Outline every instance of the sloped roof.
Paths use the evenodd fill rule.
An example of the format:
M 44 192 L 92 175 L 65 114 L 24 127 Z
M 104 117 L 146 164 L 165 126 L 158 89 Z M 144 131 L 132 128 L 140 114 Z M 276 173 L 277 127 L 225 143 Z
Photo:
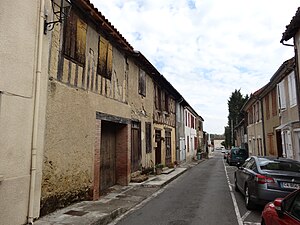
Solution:
M 76 5 L 78 8 L 82 9 L 84 13 L 94 21 L 97 28 L 102 30 L 108 34 L 118 45 L 124 51 L 129 55 L 138 59 L 138 63 L 142 65 L 142 66 L 149 74 L 151 76 L 157 81 L 161 84 L 163 84 L 166 89 L 171 93 L 172 93 L 177 100 L 181 99 L 185 106 L 187 106 L 203 121 L 205 120 L 199 115 L 196 112 L 175 88 L 171 84 L 151 63 L 141 52 L 135 50 L 129 43 L 122 35 L 89 0 L 72 0 L 72 3 Z
M 72 0 L 72 3 L 76 5 L 80 8 L 84 10 L 84 13 L 91 17 L 96 23 L 99 29 L 100 28 L 104 30 L 104 31 L 108 33 L 108 35 L 112 36 L 117 43 L 125 50 L 132 52 L 135 50 L 133 48 L 128 42 L 121 34 L 105 17 L 89 0 Z
M 283 43 L 284 41 L 288 41 L 290 39 L 295 36 L 295 35 L 298 31 L 300 27 L 300 6 L 297 10 L 296 14 L 293 17 L 289 25 L 286 26 L 286 29 L 282 36 L 282 38 L 280 42 Z

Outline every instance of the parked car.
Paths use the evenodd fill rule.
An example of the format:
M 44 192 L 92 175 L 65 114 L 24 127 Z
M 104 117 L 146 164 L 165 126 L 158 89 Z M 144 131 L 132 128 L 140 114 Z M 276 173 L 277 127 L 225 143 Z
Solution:
M 286 196 L 285 198 L 277 198 L 272 202 L 268 203 L 265 207 L 262 213 L 262 219 L 261 224 L 264 225 L 300 225 L 300 189 L 299 189 Z
M 237 147 L 233 147 L 230 151 L 227 157 L 227 163 L 230 165 L 243 164 L 248 157 L 248 151 L 245 149 Z
M 227 157 L 229 153 L 230 150 L 225 149 L 223 157 L 225 158 L 223 159 L 227 159 Z
M 254 208 L 255 204 L 259 204 L 263 205 L 277 198 L 284 197 L 296 189 L 300 188 L 300 162 L 290 159 L 280 158 L 260 157 L 252 156 L 246 160 L 244 164 L 237 169 L 234 174 L 235 190 L 241 192 L 245 196 L 245 200 L 246 206 L 249 209 Z
M 221 152 L 224 153 L 228 150 L 227 149 L 226 150 L 224 146 L 221 147 Z

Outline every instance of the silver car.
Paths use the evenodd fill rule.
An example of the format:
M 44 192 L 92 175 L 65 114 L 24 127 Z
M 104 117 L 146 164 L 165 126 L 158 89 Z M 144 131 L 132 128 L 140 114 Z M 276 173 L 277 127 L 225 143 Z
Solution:
M 245 197 L 245 202 L 248 209 L 254 208 L 255 204 L 265 205 L 267 203 L 274 200 L 276 198 L 280 198 L 284 197 L 288 194 L 295 190 L 300 188 L 300 162 L 294 160 L 282 158 L 260 157 L 253 156 L 248 158 L 242 166 L 238 165 L 238 169 L 236 170 L 234 175 L 235 189 L 236 191 L 240 191 Z

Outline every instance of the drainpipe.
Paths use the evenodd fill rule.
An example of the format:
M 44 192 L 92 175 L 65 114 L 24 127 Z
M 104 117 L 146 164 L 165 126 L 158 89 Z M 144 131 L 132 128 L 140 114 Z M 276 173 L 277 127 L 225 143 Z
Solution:
M 299 63 L 298 59 L 299 61 L 298 54 L 298 50 L 295 46 L 294 50 L 295 52 L 295 74 L 296 86 L 296 90 L 300 90 L 299 72 Z M 298 121 L 300 118 L 300 92 L 298 91 L 296 91 L 297 100 L 298 112 Z
M 266 147 L 265 134 L 265 126 L 264 119 L 263 104 L 263 100 L 261 97 L 260 101 L 261 103 L 261 107 L 262 121 L 262 125 L 263 139 L 264 155 L 265 156 L 267 155 L 266 151 Z
M 31 160 L 30 183 L 29 201 L 28 210 L 28 224 L 33 224 L 34 214 L 34 203 L 36 179 L 37 144 L 38 128 L 38 123 L 40 103 L 40 94 L 41 90 L 40 88 L 41 84 L 42 56 L 42 49 L 44 29 L 44 8 L 45 4 L 44 0 L 40 0 L 39 20 L 38 31 L 37 55 L 36 68 L 35 90 L 34 97 L 34 105 L 33 120 L 32 131 L 31 154 Z

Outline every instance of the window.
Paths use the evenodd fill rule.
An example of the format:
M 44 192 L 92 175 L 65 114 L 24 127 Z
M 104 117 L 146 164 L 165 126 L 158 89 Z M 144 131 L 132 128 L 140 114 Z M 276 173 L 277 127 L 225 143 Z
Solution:
M 165 92 L 163 91 L 162 90 L 160 94 L 161 102 L 161 110 L 164 111 L 165 111 L 166 101 L 165 97 L 166 98 Z
M 287 208 L 288 212 L 287 213 L 291 215 L 299 220 L 300 220 L 300 194 L 298 194 L 294 197 L 291 197 L 293 198 L 287 200 L 287 204 L 285 205 L 289 208 Z
M 185 113 L 185 126 L 188 126 L 188 114 L 186 110 Z
M 260 118 L 259 117 L 259 104 L 258 101 L 255 105 L 255 121 L 258 122 Z
M 252 106 L 251 106 L 248 111 L 248 118 L 249 124 L 252 124 L 253 122 L 253 111 Z
M 146 153 L 151 153 L 152 151 L 152 142 L 151 138 L 152 136 L 151 132 L 152 128 L 151 129 L 151 124 L 150 122 L 146 122 L 145 124 L 146 132 Z
M 138 86 L 139 94 L 140 94 L 144 96 L 146 96 L 146 77 L 145 70 L 144 72 L 141 68 L 139 71 L 139 88 Z
M 278 94 L 279 102 L 279 109 L 283 110 L 286 109 L 286 99 L 284 85 L 284 80 L 282 81 L 278 84 L 278 90 L 279 96 Z
M 170 101 L 169 96 L 166 92 L 165 94 L 165 111 L 169 113 L 170 112 L 169 105 L 169 99 Z
M 269 95 L 268 93 L 265 97 L 265 101 L 266 113 L 266 118 L 267 120 L 270 119 L 270 109 L 269 104 L 270 106 L 269 101 Z
M 157 85 L 155 88 L 155 105 L 156 109 L 161 111 L 162 107 L 161 106 L 161 90 Z
M 72 9 L 68 18 L 65 26 L 64 43 L 64 55 L 72 59 L 80 64 L 84 64 L 85 62 L 86 39 L 87 25 L 83 20 L 79 18 L 79 17 L 74 9 Z
M 189 152 L 190 148 L 189 150 L 190 146 L 189 143 L 190 141 L 189 136 L 187 136 L 187 152 Z
M 191 128 L 195 129 L 193 128 L 195 128 L 194 123 L 195 122 L 194 117 L 195 116 L 191 115 Z
M 289 96 L 290 107 L 295 106 L 297 103 L 296 89 L 295 80 L 295 76 L 294 72 L 293 72 L 289 74 L 288 79 Z
M 98 63 L 97 70 L 98 74 L 106 78 L 111 79 L 112 73 L 112 46 L 104 37 L 100 36 L 98 46 Z
M 276 88 L 275 88 L 271 91 L 272 103 L 272 116 L 276 116 L 277 114 L 278 109 L 277 106 L 277 99 L 276 92 Z

